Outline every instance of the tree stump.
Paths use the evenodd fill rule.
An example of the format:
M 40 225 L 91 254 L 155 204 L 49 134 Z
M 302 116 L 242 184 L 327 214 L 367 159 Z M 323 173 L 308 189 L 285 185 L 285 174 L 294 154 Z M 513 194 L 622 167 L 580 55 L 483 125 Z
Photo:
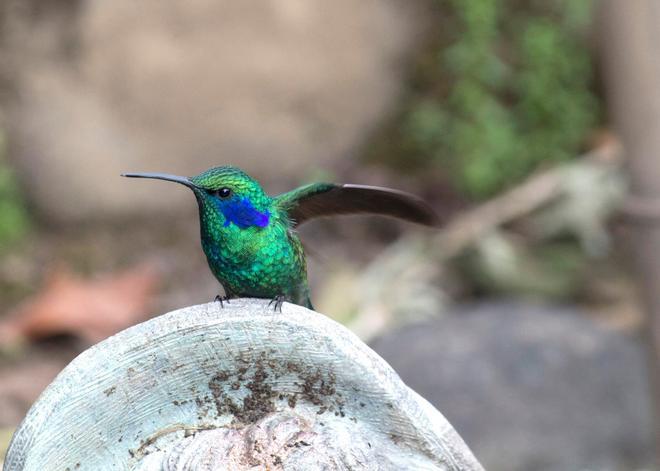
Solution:
M 6 471 L 63 469 L 206 470 L 222 469 L 353 470 L 483 470 L 479 463 L 443 415 L 405 385 L 388 364 L 346 328 L 320 314 L 292 304 L 284 304 L 282 313 L 274 312 L 265 300 L 239 299 L 223 305 L 213 303 L 185 308 L 150 320 L 126 330 L 85 351 L 66 367 L 35 403 L 14 435 L 5 463 Z

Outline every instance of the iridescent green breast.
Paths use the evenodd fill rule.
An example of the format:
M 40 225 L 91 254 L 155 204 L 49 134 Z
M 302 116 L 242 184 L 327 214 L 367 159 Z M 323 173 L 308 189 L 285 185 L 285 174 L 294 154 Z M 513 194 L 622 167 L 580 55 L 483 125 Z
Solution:
M 299 304 L 308 304 L 308 289 L 304 254 L 299 239 L 289 228 L 288 221 L 274 210 L 266 227 L 251 226 L 244 229 L 235 223 L 226 224 L 227 220 L 221 213 L 210 209 L 211 214 L 202 215 L 202 245 L 212 272 L 226 290 L 228 295 L 273 298 L 282 295 L 286 299 Z

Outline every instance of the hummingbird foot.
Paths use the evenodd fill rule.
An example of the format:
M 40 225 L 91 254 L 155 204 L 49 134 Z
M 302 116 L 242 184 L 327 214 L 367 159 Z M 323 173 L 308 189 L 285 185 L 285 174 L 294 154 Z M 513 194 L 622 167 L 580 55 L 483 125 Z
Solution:
M 274 304 L 274 312 L 275 312 L 279 311 L 281 314 L 282 310 L 282 306 L 285 300 L 285 296 L 283 295 L 277 295 L 269 302 L 268 306 L 270 306 Z
M 222 308 L 224 309 L 224 302 L 226 302 L 228 304 L 230 304 L 230 297 L 227 295 L 224 296 L 216 295 L 214 299 L 214 302 L 220 302 Z

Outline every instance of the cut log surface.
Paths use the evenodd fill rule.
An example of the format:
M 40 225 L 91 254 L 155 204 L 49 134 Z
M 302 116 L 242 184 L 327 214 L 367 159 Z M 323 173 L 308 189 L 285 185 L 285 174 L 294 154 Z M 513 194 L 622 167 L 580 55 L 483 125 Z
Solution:
M 483 470 L 479 463 L 443 415 L 403 383 L 389 365 L 344 327 L 320 314 L 286 302 L 279 314 L 265 300 L 237 299 L 228 304 L 212 303 L 185 308 L 136 325 L 88 349 L 66 367 L 35 403 L 15 434 L 5 461 L 4 470 L 187 470 L 261 469 L 312 470 Z

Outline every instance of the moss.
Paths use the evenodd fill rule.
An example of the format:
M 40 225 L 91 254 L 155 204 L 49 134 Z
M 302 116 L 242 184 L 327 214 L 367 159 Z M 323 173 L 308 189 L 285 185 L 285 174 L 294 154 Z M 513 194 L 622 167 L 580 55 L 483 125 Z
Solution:
M 379 136 L 368 153 L 369 159 L 418 170 L 433 166 L 447 169 L 458 188 L 472 198 L 485 198 L 518 181 L 546 162 L 561 162 L 572 158 L 580 152 L 587 134 L 599 120 L 598 100 L 592 89 L 593 70 L 585 33 L 591 17 L 591 1 L 551 0 L 447 0 L 436 3 L 439 9 L 437 30 L 433 45 L 421 55 L 411 85 L 412 90 L 397 121 Z

